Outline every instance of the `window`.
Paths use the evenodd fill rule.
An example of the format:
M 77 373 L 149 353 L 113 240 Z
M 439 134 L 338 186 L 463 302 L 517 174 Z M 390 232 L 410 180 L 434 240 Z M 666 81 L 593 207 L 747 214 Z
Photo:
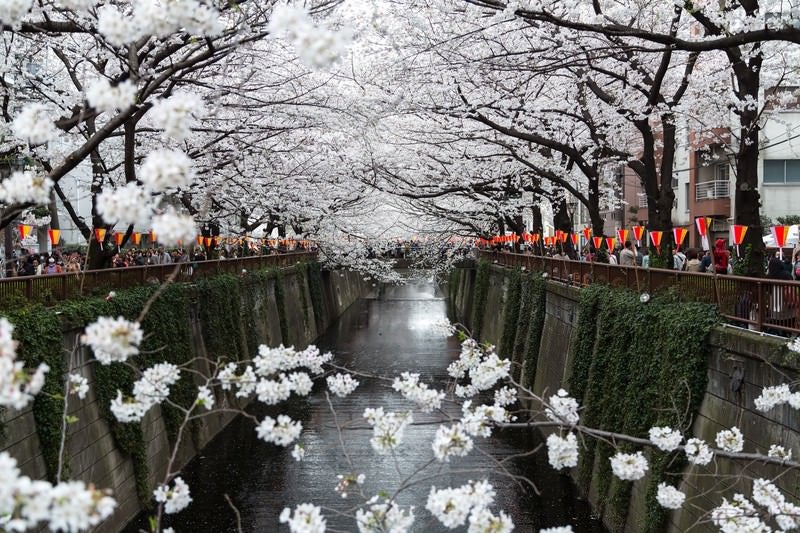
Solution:
M 685 183 L 685 211 L 689 213 L 690 207 L 690 202 L 689 193 L 690 195 L 689 183 Z
M 720 181 L 729 181 L 730 177 L 730 166 L 727 164 L 722 164 L 715 167 L 715 180 Z
M 796 184 L 800 185 L 800 159 L 793 159 L 789 160 L 764 160 L 764 176 L 763 180 L 765 184 Z

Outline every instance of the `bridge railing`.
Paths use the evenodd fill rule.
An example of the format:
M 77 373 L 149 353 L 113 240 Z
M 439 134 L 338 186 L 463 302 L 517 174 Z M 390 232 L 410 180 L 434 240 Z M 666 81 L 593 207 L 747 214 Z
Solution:
M 281 268 L 291 266 L 297 263 L 316 259 L 316 252 L 291 252 L 281 254 L 192 262 L 187 262 L 93 270 L 77 273 L 46 274 L 33 276 L 12 277 L 0 279 L 0 305 L 9 302 L 35 302 L 47 304 L 88 294 L 95 294 L 132 287 L 160 283 L 173 276 L 175 282 L 190 282 L 198 279 L 223 273 L 240 273 L 244 270 L 255 270 L 265 268 Z
M 632 267 L 593 262 L 584 262 L 521 254 L 482 251 L 479 256 L 492 262 L 511 267 L 524 267 L 530 271 L 546 272 L 551 279 L 578 286 L 600 283 L 626 288 L 651 295 L 671 290 L 680 301 L 716 304 L 722 317 L 732 324 L 749 329 L 783 335 L 800 335 L 800 282 L 679 271 L 655 268 Z

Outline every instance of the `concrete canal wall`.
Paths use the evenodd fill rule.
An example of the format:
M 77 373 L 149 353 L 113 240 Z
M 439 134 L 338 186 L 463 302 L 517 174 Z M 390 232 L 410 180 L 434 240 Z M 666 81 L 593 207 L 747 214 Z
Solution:
M 91 388 L 86 399 L 69 398 L 69 413 L 78 421 L 68 426 L 65 467 L 66 477 L 84 480 L 102 488 L 111 488 L 119 504 L 117 512 L 96 530 L 106 532 L 117 532 L 145 508 L 155 486 L 162 480 L 176 434 L 175 417 L 160 407 L 152 409 L 141 424 L 118 424 L 108 410 L 106 399 L 132 384 L 132 376 L 126 374 L 121 365 L 101 367 L 92 362 L 87 349 L 76 346 L 82 327 L 98 314 L 133 314 L 156 288 L 152 287 L 119 292 L 110 303 L 99 297 L 64 304 L 55 308 L 5 312 L 18 325 L 16 333 L 30 332 L 21 341 L 21 353 L 28 361 L 45 358 L 54 366 L 63 352 L 63 367 L 88 377 Z M 316 264 L 307 264 L 277 271 L 254 273 L 242 277 L 224 276 L 196 286 L 173 286 L 158 299 L 144 323 L 145 332 L 155 335 L 147 348 L 162 349 L 168 361 L 181 353 L 181 359 L 227 357 L 230 361 L 255 355 L 259 344 L 307 346 L 353 303 L 372 288 L 360 275 L 350 272 L 321 272 Z M 8 410 L 3 413 L 4 436 L 1 447 L 18 460 L 22 473 L 36 479 L 53 479 L 57 462 L 61 404 L 37 399 L 37 403 L 21 411 Z M 208 416 L 185 430 L 188 436 L 179 452 L 178 466 L 186 463 L 234 418 L 234 414 Z M 216 398 L 235 404 L 234 397 Z M 52 391 L 58 392 L 59 384 L 55 380 Z
M 451 274 L 447 286 L 454 318 L 477 331 L 480 339 L 498 345 L 501 355 L 513 357 L 523 381 L 537 394 L 548 396 L 560 388 L 570 390 L 603 370 L 606 382 L 581 388 L 581 406 L 591 396 L 610 404 L 606 411 L 619 413 L 593 422 L 624 425 L 652 407 L 639 390 L 648 386 L 638 374 L 644 374 L 658 397 L 658 389 L 671 387 L 688 365 L 698 378 L 684 387 L 697 387 L 698 393 L 685 418 L 687 438 L 693 435 L 713 444 L 717 432 L 737 425 L 745 436 L 745 450 L 766 453 L 772 443 L 780 443 L 796 452 L 800 451 L 800 416 L 786 405 L 766 413 L 755 411 L 753 402 L 763 387 L 797 380 L 798 361 L 785 348 L 785 341 L 715 324 L 700 336 L 705 340 L 692 348 L 669 348 L 678 341 L 672 336 L 691 337 L 693 325 L 679 323 L 676 332 L 665 327 L 660 336 L 651 333 L 659 329 L 637 322 L 637 317 L 597 311 L 587 303 L 581 304 L 583 290 L 543 279 L 537 274 L 519 273 L 494 265 L 485 264 L 471 269 L 458 269 Z M 656 471 L 651 452 L 651 475 L 634 483 L 612 480 L 601 462 L 607 463 L 608 454 L 601 453 L 598 448 L 586 455 L 595 459 L 572 470 L 571 475 L 611 531 L 715 531 L 707 513 L 738 491 L 750 496 L 750 482 L 741 478 L 775 478 L 782 469 L 755 463 L 738 463 L 717 459 L 705 467 L 690 467 L 681 459 Z M 670 352 L 658 378 L 647 377 L 646 364 L 635 360 L 636 346 L 621 356 L 633 361 L 620 361 L 603 352 L 601 344 L 609 342 L 608 329 L 621 327 L 610 322 L 611 317 L 651 332 L 650 338 L 637 338 L 636 343 L 662 343 Z M 680 510 L 669 513 L 659 509 L 651 493 L 662 479 L 686 491 L 689 502 Z M 614 383 L 614 374 L 601 368 L 575 362 L 582 352 L 588 352 L 590 361 L 602 356 L 612 365 L 625 365 L 622 379 Z M 798 475 L 786 472 L 777 482 L 792 502 L 798 502 Z M 585 333 L 592 327 L 580 321 L 581 309 L 597 313 L 594 337 Z M 658 313 L 680 317 L 682 303 L 662 305 Z M 637 296 L 631 294 L 626 305 L 636 315 Z M 669 373 L 671 361 L 683 361 L 674 376 Z M 703 309 L 685 308 L 688 316 L 702 316 Z M 646 424 L 632 431 L 646 438 Z M 621 391 L 603 397 L 601 387 Z M 572 374 L 577 371 L 588 375 L 582 381 Z M 617 303 L 598 301 L 598 308 Z M 537 283 L 525 280 L 536 277 Z

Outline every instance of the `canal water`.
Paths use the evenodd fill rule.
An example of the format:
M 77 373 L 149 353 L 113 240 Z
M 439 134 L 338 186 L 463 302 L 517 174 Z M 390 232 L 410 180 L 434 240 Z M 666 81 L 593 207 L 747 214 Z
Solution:
M 289 531 L 277 521 L 283 507 L 309 502 L 352 515 L 361 501 L 353 492 L 346 500 L 334 491 L 338 474 L 365 474 L 364 491 L 369 495 L 395 492 L 400 481 L 434 457 L 430 443 L 443 415 L 414 413 L 414 424 L 406 429 L 404 440 L 395 457 L 378 455 L 369 443 L 372 432 L 361 417 L 365 408 L 382 406 L 386 412 L 408 410 L 412 406 L 390 387 L 390 382 L 360 377 L 361 385 L 349 398 L 331 398 L 337 414 L 334 420 L 322 388 L 318 386 L 308 399 L 293 403 L 286 412 L 303 423 L 302 441 L 306 447 L 306 458 L 297 463 L 287 450 L 258 441 L 252 422 L 240 417 L 221 433 L 185 471 L 183 477 L 189 483 L 194 501 L 187 509 L 166 521 L 178 533 L 201 531 L 216 533 L 236 531 L 236 516 L 223 497 L 227 494 L 239 510 L 243 532 Z M 459 486 L 469 480 L 489 479 L 497 491 L 494 513 L 501 509 L 512 517 L 518 532 L 535 532 L 542 528 L 571 524 L 576 532 L 602 532 L 588 505 L 578 498 L 569 477 L 555 473 L 548 464 L 544 445 L 534 454 L 529 453 L 543 442 L 533 430 L 505 430 L 487 439 L 476 439 L 476 448 L 467 456 L 442 464 L 437 463 L 415 478 L 420 481 L 397 498 L 404 505 L 415 505 L 415 531 L 430 533 L 446 530 L 424 508 L 430 487 Z M 402 286 L 381 286 L 375 298 L 358 300 L 316 343 L 321 349 L 333 351 L 336 363 L 365 373 L 393 377 L 404 371 L 419 372 L 423 381 L 439 389 L 447 381 L 446 366 L 459 355 L 459 341 L 445 337 L 431 325 L 447 316 L 447 303 L 433 282 L 422 280 Z M 329 531 L 357 532 L 355 521 L 325 510 Z M 146 516 L 125 530 L 130 533 L 147 528 Z M 456 419 L 460 414 L 460 406 L 455 401 L 443 409 Z M 519 479 L 529 478 L 541 493 L 525 483 Z M 341 431 L 345 454 L 339 442 L 338 420 Z M 267 411 L 252 411 L 260 418 Z

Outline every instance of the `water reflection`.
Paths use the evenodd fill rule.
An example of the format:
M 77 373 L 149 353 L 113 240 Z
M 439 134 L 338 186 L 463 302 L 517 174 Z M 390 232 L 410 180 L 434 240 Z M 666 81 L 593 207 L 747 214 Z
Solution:
M 236 517 L 223 498 L 227 493 L 239 508 L 244 531 L 279 531 L 278 517 L 283 507 L 308 502 L 343 511 L 360 502 L 354 495 L 344 501 L 334 490 L 337 474 L 366 473 L 365 491 L 370 495 L 383 491 L 393 493 L 401 478 L 397 470 L 407 474 L 433 458 L 431 443 L 441 415 L 414 414 L 415 424 L 407 429 L 404 443 L 395 458 L 377 455 L 368 443 L 372 431 L 361 418 L 364 408 L 382 406 L 387 410 L 406 410 L 412 406 L 391 390 L 388 382 L 359 378 L 362 384 L 352 397 L 333 400 L 338 416 L 334 420 L 322 391 L 317 389 L 307 401 L 297 402 L 282 411 L 303 422 L 307 455 L 303 463 L 295 463 L 288 450 L 258 442 L 251 422 L 237 419 L 185 472 L 195 501 L 170 523 L 178 533 L 189 531 L 235 532 Z M 357 301 L 318 341 L 320 348 L 335 352 L 337 363 L 364 372 L 392 376 L 404 371 L 418 372 L 427 383 L 442 384 L 446 379 L 446 366 L 459 354 L 458 341 L 441 337 L 430 325 L 446 315 L 446 303 L 433 283 L 414 282 L 400 287 L 382 287 L 377 299 Z M 512 516 L 518 531 L 536 531 L 541 527 L 572 524 L 576 531 L 602 531 L 591 518 L 588 506 L 576 498 L 568 477 L 553 473 L 542 452 L 521 459 L 512 456 L 539 446 L 541 439 L 532 432 L 509 431 L 479 442 L 479 450 L 446 464 L 437 464 L 428 472 L 437 478 L 422 480 L 397 498 L 403 505 L 416 505 L 416 531 L 434 532 L 445 531 L 423 508 L 430 487 L 458 486 L 470 479 L 490 479 L 497 490 L 497 506 Z M 530 487 L 499 475 L 494 465 L 499 459 L 513 476 L 526 476 L 546 492 L 538 497 Z M 353 520 L 327 511 L 329 530 L 357 531 Z M 342 428 L 345 453 L 338 444 L 337 422 Z M 461 410 L 456 403 L 445 409 L 455 417 Z M 261 418 L 267 411 L 259 408 L 253 411 Z M 146 527 L 144 519 L 137 526 Z

